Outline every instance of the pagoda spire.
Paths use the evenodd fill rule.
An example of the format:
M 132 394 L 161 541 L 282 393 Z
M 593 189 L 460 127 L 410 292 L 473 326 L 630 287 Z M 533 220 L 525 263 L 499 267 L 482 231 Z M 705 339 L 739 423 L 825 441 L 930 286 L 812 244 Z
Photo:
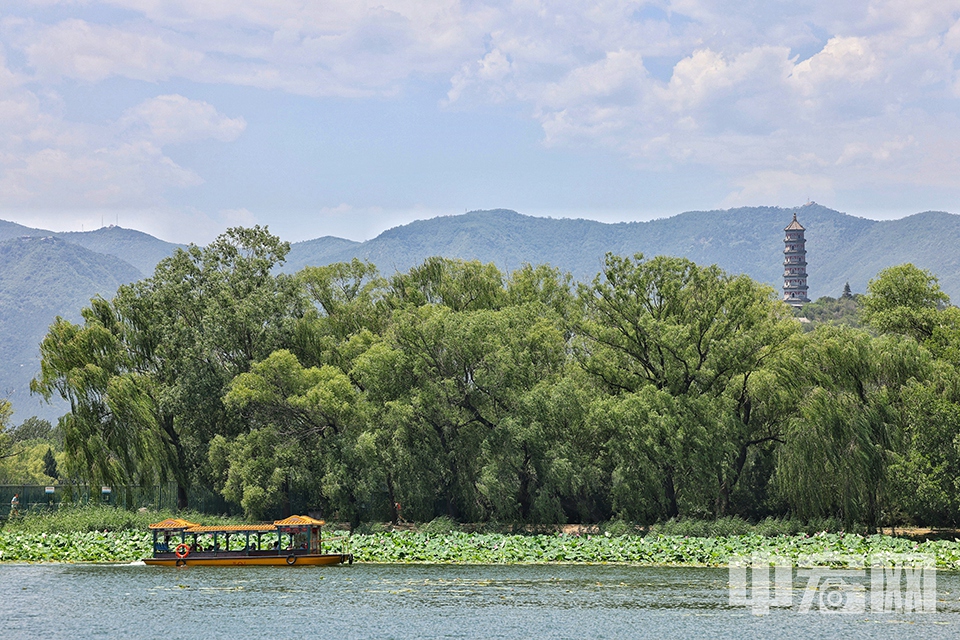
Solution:
M 810 301 L 807 295 L 808 288 L 807 283 L 805 240 L 804 236 L 805 228 L 797 221 L 797 211 L 793 211 L 793 221 L 785 228 L 784 249 L 784 271 L 783 300 L 792 306 L 799 307 Z

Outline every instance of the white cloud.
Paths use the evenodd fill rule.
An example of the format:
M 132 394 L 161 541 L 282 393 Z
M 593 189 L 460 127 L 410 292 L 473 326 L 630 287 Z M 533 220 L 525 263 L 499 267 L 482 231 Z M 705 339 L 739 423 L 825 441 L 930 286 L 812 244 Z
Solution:
M 218 217 L 224 222 L 225 226 L 231 227 L 236 226 L 243 226 L 250 227 L 258 224 L 258 220 L 255 214 L 244 208 L 239 209 L 221 210 Z
M 74 19 L 29 30 L 29 40 L 22 45 L 29 63 L 36 71 L 39 77 L 51 79 L 63 76 L 93 82 L 116 76 L 151 81 L 163 80 L 203 66 L 204 54 L 180 47 L 171 33 L 146 33 L 140 28 L 124 28 L 108 27 Z
M 33 20 L 6 20 L 7 37 L 23 51 L 29 64 L 41 79 L 71 78 L 94 82 L 115 76 L 156 82 L 176 77 L 211 83 L 226 83 L 314 96 L 358 96 L 395 94 L 400 84 L 415 73 L 447 73 L 452 62 L 469 60 L 470 43 L 482 41 L 484 10 L 465 17 L 457 1 L 434 2 L 398 1 L 357 2 L 350 0 L 306 4 L 298 0 L 224 2 L 216 0 L 179 1 L 116 0 L 107 4 L 140 13 L 142 17 L 119 24 L 99 24 L 90 19 L 74 18 L 47 25 Z
M 203 183 L 202 177 L 192 170 L 179 165 L 163 152 L 164 145 L 210 138 L 223 141 L 235 140 L 245 126 L 243 119 L 223 116 L 211 105 L 176 95 L 166 95 L 147 100 L 129 110 L 116 122 L 98 126 L 71 122 L 46 109 L 36 94 L 23 88 L 0 92 L 0 191 L 0 206 L 123 207 L 159 203 L 167 190 L 195 186 Z
M 229 118 L 219 113 L 215 107 L 205 102 L 192 100 L 180 95 L 163 95 L 146 101 L 127 111 L 121 119 L 121 124 L 128 129 L 146 128 L 148 137 L 159 145 L 176 143 L 193 142 L 209 138 L 225 142 L 234 141 L 244 130 L 247 124 L 243 118 Z
M 759 202 L 791 202 L 795 203 L 809 201 L 814 194 L 823 200 L 833 199 L 836 186 L 833 180 L 823 175 L 798 173 L 790 171 L 778 170 L 780 171 L 760 171 L 738 180 L 737 189 L 728 195 L 721 205 L 725 207 L 734 207 L 754 205 Z
M 555 29 L 556 21 L 572 12 L 542 8 L 542 30 L 536 34 L 506 27 L 492 33 L 477 63 L 463 65 L 452 74 L 451 100 L 489 96 L 531 103 L 550 144 L 597 144 L 618 149 L 648 168 L 705 165 L 732 175 L 735 199 L 752 192 L 772 176 L 801 176 L 803 183 L 853 186 L 871 183 L 880 171 L 891 181 L 927 185 L 933 176 L 918 158 L 927 155 L 960 157 L 952 137 L 929 138 L 914 131 L 920 120 L 939 128 L 950 126 L 946 114 L 956 110 L 960 79 L 952 61 L 960 54 L 960 2 L 875 2 L 838 11 L 834 5 L 821 2 L 732 7 L 727 3 L 697 2 L 667 3 L 638 20 L 631 4 L 606 4 L 606 19 L 582 7 L 577 30 Z M 510 76 L 488 78 L 483 61 L 493 52 L 504 52 L 510 59 Z M 665 57 L 674 60 L 668 80 L 657 80 L 648 72 Z M 939 170 L 934 179 L 946 187 L 954 184 L 947 171 Z M 630 68 L 618 76 L 614 62 L 630 60 Z M 536 40 L 536 55 L 522 45 Z M 792 47 L 811 51 L 801 57 Z M 956 168 L 957 161 L 947 157 L 949 167 Z
M 5 170 L 0 178 L 0 192 L 4 204 L 30 204 L 49 206 L 65 203 L 80 204 L 97 207 L 125 205 L 150 201 L 161 197 L 164 190 L 169 188 L 194 186 L 202 183 L 202 179 L 195 173 L 179 166 L 163 154 L 159 148 L 148 142 L 121 142 L 112 146 L 68 151 L 61 149 L 43 148 L 23 156 Z
M 64 78 L 94 83 L 117 76 L 155 82 L 175 78 L 215 84 L 227 83 L 310 96 L 387 96 L 401 93 L 407 81 L 424 78 L 449 82 L 443 105 L 467 110 L 491 102 L 520 104 L 543 127 L 545 145 L 590 145 L 613 150 L 646 168 L 708 167 L 729 177 L 734 200 L 807 182 L 828 189 L 882 183 L 954 187 L 960 149 L 955 120 L 960 92 L 960 0 L 874 0 L 847 4 L 812 0 L 784 3 L 733 3 L 717 0 L 572 0 L 563 3 L 436 0 L 243 0 L 109 0 L 102 2 L 35 0 L 35 6 L 59 4 L 69 19 L 10 18 L 0 22 L 0 38 L 27 61 L 17 70 L 0 63 L 0 124 L 4 125 L 0 164 L 9 193 L 28 199 L 45 185 L 42 174 L 91 178 L 89 167 L 127 157 L 141 178 L 114 190 L 102 180 L 75 190 L 74 196 L 107 202 L 152 197 L 169 187 L 196 183 L 201 177 L 171 163 L 161 146 L 195 139 L 232 140 L 244 130 L 243 118 L 221 116 L 211 104 L 163 95 L 128 111 L 113 129 L 67 125 L 37 106 L 37 94 L 23 90 L 24 82 L 52 86 Z M 93 10 L 100 3 L 123 10 L 124 21 L 111 23 Z M 10 158 L 25 152 L 20 166 Z
M 794 66 L 794 76 L 805 93 L 815 93 L 823 83 L 843 82 L 860 85 L 876 78 L 881 70 L 877 56 L 871 51 L 872 47 L 869 39 L 860 37 L 836 37 L 830 39 L 818 54 Z

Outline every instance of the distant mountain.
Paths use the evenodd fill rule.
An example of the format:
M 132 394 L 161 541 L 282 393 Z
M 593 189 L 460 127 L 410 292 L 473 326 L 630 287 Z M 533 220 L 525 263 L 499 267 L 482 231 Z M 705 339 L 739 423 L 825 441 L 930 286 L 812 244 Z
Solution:
M 56 234 L 57 237 L 67 242 L 79 245 L 98 253 L 114 256 L 134 266 L 144 275 L 152 275 L 156 265 L 160 260 L 173 254 L 176 249 L 185 246 L 163 241 L 143 232 L 111 225 L 90 232 L 69 232 Z
M 36 414 L 53 420 L 63 412 L 61 407 L 44 406 L 38 398 L 29 396 L 29 382 L 39 371 L 39 344 L 56 316 L 61 315 L 73 321 L 80 320 L 79 311 L 97 294 L 110 298 L 120 285 L 138 280 L 143 276 L 137 268 L 118 258 L 94 252 L 56 237 L 28 237 L 0 241 L 0 364 L 0 396 L 10 399 L 14 405 L 16 421 Z
M 610 224 L 587 220 L 535 218 L 507 210 L 477 211 L 465 214 L 419 221 L 386 231 L 375 238 L 362 243 L 345 242 L 339 246 L 331 238 L 293 244 L 286 270 L 295 271 L 308 264 L 319 265 L 358 257 L 375 263 L 385 274 L 406 270 L 433 255 L 493 262 L 507 271 L 526 263 L 550 263 L 582 280 L 590 280 L 600 271 L 605 253 L 683 256 L 700 264 L 715 264 L 732 273 L 744 273 L 779 290 L 782 276 L 783 230 L 796 210 L 800 222 L 806 227 L 810 297 L 839 296 L 846 281 L 857 292 L 865 292 L 868 281 L 885 267 L 909 261 L 938 275 L 946 292 L 960 302 L 960 261 L 954 248 L 960 240 L 960 215 L 929 212 L 894 221 L 875 221 L 847 215 L 813 203 L 794 209 L 761 207 L 689 212 L 654 221 Z
M 96 230 L 83 232 L 54 232 L 47 230 L 31 228 L 11 222 L 0 220 L 0 241 L 20 237 L 57 237 L 69 243 L 82 246 L 92 251 L 116 257 L 134 266 L 143 274 L 152 274 L 155 266 L 160 260 L 172 254 L 176 249 L 185 246 L 164 241 L 142 232 L 111 225 Z
M 493 262 L 506 272 L 527 264 L 549 263 L 571 273 L 579 280 L 590 280 L 600 271 L 605 253 L 684 256 L 700 264 L 715 264 L 732 273 L 744 273 L 779 290 L 782 272 L 783 231 L 795 210 L 806 231 L 810 297 L 839 296 L 847 281 L 855 292 L 865 292 L 868 281 L 887 266 L 909 262 L 938 274 L 942 287 L 955 302 L 960 301 L 960 216 L 942 212 L 923 212 L 898 220 L 880 222 L 847 215 L 813 203 L 794 209 L 763 207 L 691 212 L 648 222 L 608 224 L 587 220 L 535 218 L 507 210 L 478 211 L 420 221 L 393 228 L 368 241 L 358 242 L 329 236 L 293 244 L 283 271 L 295 272 L 308 265 L 324 265 L 357 257 L 375 263 L 385 275 L 406 270 L 433 255 Z M 27 395 L 27 383 L 38 371 L 38 345 L 56 314 L 74 320 L 93 295 L 113 296 L 118 286 L 152 274 L 156 263 L 178 247 L 137 231 L 112 227 L 81 233 L 55 233 L 0 220 L 0 397 L 11 397 L 19 421 L 34 413 L 54 419 L 59 410 L 40 407 L 38 400 Z
M 341 260 L 341 256 L 348 255 L 362 243 L 354 241 L 331 236 L 324 237 L 292 244 L 291 249 L 283 268 L 285 272 L 296 272 L 307 266 L 313 266 L 331 264 Z
M 814 246 L 811 240 L 807 240 L 809 269 L 813 273 L 820 271 L 828 287 L 824 292 L 818 286 L 817 295 L 838 296 L 844 281 L 849 280 L 854 292 L 866 292 L 866 283 L 882 269 L 894 265 L 910 262 L 937 275 L 941 286 L 955 304 L 960 304 L 960 255 L 956 249 L 960 244 L 960 215 L 933 211 L 920 213 L 898 220 L 871 222 L 869 228 L 854 238 L 850 238 L 841 251 L 829 252 L 813 255 L 808 248 Z M 815 237 L 816 228 L 811 226 L 806 234 L 807 238 Z
M 28 227 L 15 223 L 3 220 L 0 220 L 0 241 L 26 236 L 50 236 L 55 234 L 52 232 Z

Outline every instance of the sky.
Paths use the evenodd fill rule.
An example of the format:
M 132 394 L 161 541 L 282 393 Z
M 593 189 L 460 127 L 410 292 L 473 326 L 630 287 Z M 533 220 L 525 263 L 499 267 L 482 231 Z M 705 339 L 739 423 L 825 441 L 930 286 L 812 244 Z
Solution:
M 403 222 L 479 209 L 507 208 L 531 215 L 613 221 L 654 219 L 686 211 L 749 206 L 798 206 L 811 200 L 853 215 L 885 220 L 927 210 L 960 211 L 960 0 L 825 2 L 799 0 L 717 1 L 360 0 L 5 0 L 0 7 L 0 218 L 52 230 L 87 230 L 114 223 L 178 242 L 206 243 L 229 226 L 262 224 L 290 242 L 331 235 L 362 241 Z

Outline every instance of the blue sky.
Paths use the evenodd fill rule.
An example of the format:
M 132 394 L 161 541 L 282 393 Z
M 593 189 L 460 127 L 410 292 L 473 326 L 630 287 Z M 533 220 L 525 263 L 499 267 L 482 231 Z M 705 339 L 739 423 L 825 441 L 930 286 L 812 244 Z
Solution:
M 206 243 L 230 224 L 263 224 L 294 242 L 327 234 L 361 240 L 410 220 L 501 206 L 533 215 L 643 221 L 688 210 L 760 205 L 796 206 L 810 199 L 854 215 L 885 219 L 931 209 L 959 212 L 960 166 L 960 1 L 762 2 L 493 1 L 415 0 L 301 2 L 297 0 L 7 0 L 0 11 L 0 218 L 58 230 L 88 229 L 115 222 L 174 241 Z

